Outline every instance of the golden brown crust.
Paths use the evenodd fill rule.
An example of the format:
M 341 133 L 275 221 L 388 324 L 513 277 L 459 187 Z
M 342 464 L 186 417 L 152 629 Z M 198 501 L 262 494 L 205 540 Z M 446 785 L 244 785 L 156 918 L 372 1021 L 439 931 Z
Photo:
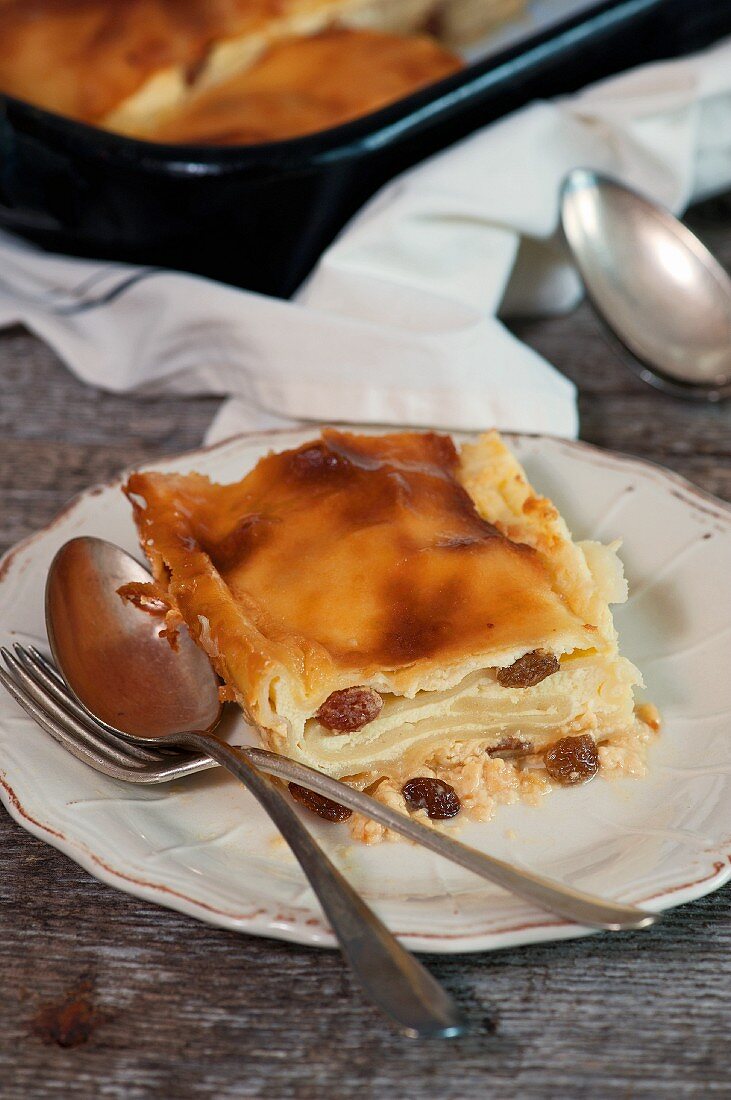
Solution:
M 201 94 L 148 136 L 158 141 L 210 144 L 247 144 L 281 140 L 333 127 L 378 109 L 460 69 L 461 60 L 427 36 L 398 36 L 369 31 L 333 29 L 309 37 L 292 39 L 273 46 L 247 70 Z
M 0 6 L 0 86 L 6 92 L 45 107 L 89 122 L 100 118 L 136 91 L 152 73 L 171 65 L 192 66 L 201 59 L 214 39 L 243 33 L 276 14 L 282 6 L 279 0 L 162 0 L 46 0 L 9 0 Z
M 284 675 L 303 706 L 313 697 L 319 705 L 332 689 L 371 682 L 386 674 L 403 685 L 416 685 L 425 677 L 486 653 L 516 656 L 554 641 L 557 652 L 592 642 L 584 626 L 555 590 L 550 573 L 535 549 L 506 538 L 479 512 L 458 479 L 458 457 L 451 439 L 428 432 L 371 436 L 325 431 L 321 439 L 263 459 L 240 483 L 217 485 L 198 475 L 133 474 L 127 485 L 143 545 L 160 580 L 169 576 L 169 592 L 196 637 L 207 631 L 207 647 L 223 676 L 241 691 L 252 714 L 276 675 Z

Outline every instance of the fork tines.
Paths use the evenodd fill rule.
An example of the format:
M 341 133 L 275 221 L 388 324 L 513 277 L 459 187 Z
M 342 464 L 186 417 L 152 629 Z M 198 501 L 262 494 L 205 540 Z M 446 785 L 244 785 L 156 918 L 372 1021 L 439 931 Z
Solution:
M 180 774 L 181 764 L 179 755 L 174 759 L 167 754 L 130 743 L 88 712 L 73 694 L 53 664 L 34 646 L 26 647 L 16 642 L 13 654 L 4 646 L 0 650 L 6 669 L 0 668 L 0 681 L 29 716 L 68 751 L 92 767 L 116 778 L 138 782 L 163 782 Z M 189 757 L 186 763 L 205 758 Z

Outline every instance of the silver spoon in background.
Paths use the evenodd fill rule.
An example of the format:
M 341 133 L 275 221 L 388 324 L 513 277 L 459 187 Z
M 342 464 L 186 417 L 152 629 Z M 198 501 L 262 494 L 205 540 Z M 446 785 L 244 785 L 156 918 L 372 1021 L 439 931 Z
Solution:
M 560 199 L 561 221 L 565 237 L 593 308 L 620 345 L 632 369 L 647 383 L 674 396 L 716 402 L 731 396 L 731 278 L 696 236 L 667 210 L 612 179 L 587 169 L 575 168 L 564 179 Z
M 83 537 L 64 544 L 50 566 L 46 589 L 46 621 L 50 646 L 59 669 L 81 703 L 115 733 L 131 735 L 138 744 L 175 747 L 206 753 L 239 779 L 265 809 L 292 850 L 326 914 L 345 957 L 367 995 L 410 1037 L 457 1037 L 465 1030 L 454 1002 L 416 958 L 407 951 L 364 902 L 321 850 L 277 784 L 250 764 L 245 757 L 212 733 L 221 715 L 217 680 L 207 657 L 181 628 L 177 651 L 159 639 L 160 620 L 117 594 L 118 587 L 129 582 L 150 582 L 147 571 L 122 549 L 100 539 Z

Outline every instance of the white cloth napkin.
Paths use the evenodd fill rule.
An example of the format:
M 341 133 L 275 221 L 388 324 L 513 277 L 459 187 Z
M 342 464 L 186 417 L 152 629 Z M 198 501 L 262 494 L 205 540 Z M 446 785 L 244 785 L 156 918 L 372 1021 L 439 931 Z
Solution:
M 580 298 L 580 285 L 557 238 L 558 189 L 565 172 L 577 165 L 605 170 L 679 212 L 691 201 L 731 186 L 731 40 L 680 61 L 649 65 L 600 83 L 562 101 L 535 103 L 488 127 L 388 184 L 350 223 L 291 302 L 272 299 L 194 276 L 53 256 L 0 234 L 0 326 L 20 321 L 54 348 L 68 367 L 89 384 L 116 391 L 230 394 L 208 433 L 209 442 L 242 430 L 309 421 L 426 425 L 457 429 L 500 428 L 575 436 L 577 420 L 574 386 L 536 353 L 511 335 L 499 317 L 569 310 Z

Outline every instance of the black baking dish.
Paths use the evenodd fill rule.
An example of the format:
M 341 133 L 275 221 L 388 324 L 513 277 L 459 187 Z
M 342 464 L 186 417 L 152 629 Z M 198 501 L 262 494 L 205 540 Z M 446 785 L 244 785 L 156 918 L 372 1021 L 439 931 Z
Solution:
M 74 254 L 119 259 L 198 272 L 251 289 L 284 296 L 292 293 L 351 214 L 386 180 L 479 127 L 535 99 L 565 94 L 596 80 L 643 62 L 685 54 L 731 32 L 731 0 L 612 0 L 594 5 L 579 15 L 374 114 L 323 133 L 274 144 L 230 148 L 167 146 L 123 138 L 0 95 L 0 225 L 48 248 Z

